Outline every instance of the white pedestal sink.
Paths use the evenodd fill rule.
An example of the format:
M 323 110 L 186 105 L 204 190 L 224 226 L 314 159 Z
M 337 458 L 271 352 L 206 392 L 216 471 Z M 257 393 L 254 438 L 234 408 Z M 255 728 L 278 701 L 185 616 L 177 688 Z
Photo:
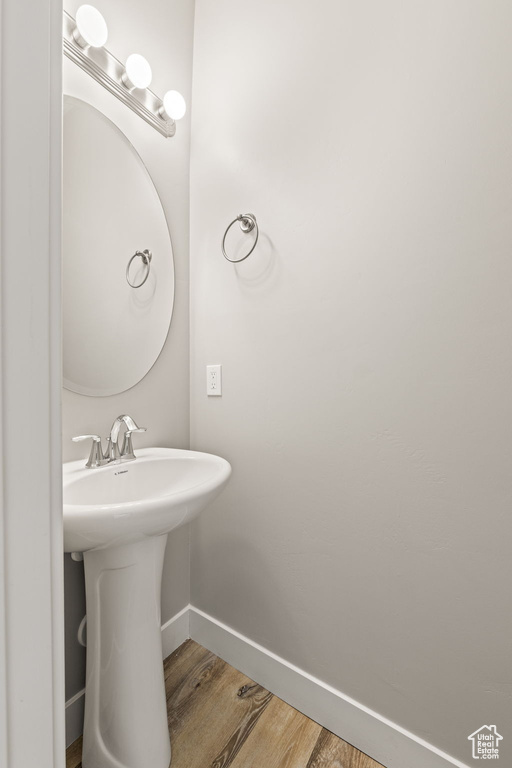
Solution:
M 213 500 L 226 484 L 231 472 L 230 463 L 219 457 L 198 452 L 161 448 L 139 450 L 135 461 L 86 470 L 83 461 L 66 463 L 63 470 L 64 496 L 64 548 L 66 552 L 84 552 L 88 629 L 83 768 L 168 768 L 171 759 L 162 662 L 160 602 L 162 568 L 167 535 L 173 529 L 191 520 Z

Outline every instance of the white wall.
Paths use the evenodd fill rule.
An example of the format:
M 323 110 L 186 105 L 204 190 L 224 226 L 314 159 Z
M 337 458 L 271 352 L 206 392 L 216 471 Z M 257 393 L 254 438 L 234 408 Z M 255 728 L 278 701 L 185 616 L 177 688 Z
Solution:
M 470 762 L 468 735 L 483 723 L 496 723 L 503 736 L 501 761 L 511 762 L 510 612 L 512 467 L 511 251 L 512 103 L 510 96 L 512 6 L 504 0 L 435 0 L 429 3 L 259 0 L 196 0 L 191 186 L 192 448 L 220 453 L 233 463 L 233 478 L 221 498 L 194 524 L 192 536 L 192 604 L 457 758 Z M 222 258 L 219 239 L 236 213 L 254 211 L 263 230 L 256 253 L 236 268 Z M 223 398 L 205 397 L 205 364 L 223 364 Z
M 71 436 L 92 432 L 106 435 L 115 416 L 128 412 L 140 424 L 147 427 L 147 433 L 137 436 L 137 446 L 155 445 L 187 448 L 189 443 L 189 317 L 188 294 L 190 115 L 186 115 L 177 125 L 176 137 L 167 140 L 68 60 L 64 58 L 64 91 L 91 103 L 117 124 L 130 140 L 143 159 L 160 195 L 171 233 L 174 254 L 176 284 L 174 310 L 169 336 L 158 360 L 147 376 L 131 390 L 116 396 L 100 398 L 85 397 L 63 389 L 63 441 L 64 461 L 86 457 L 84 445 L 71 443 Z M 170 87 L 179 90 L 190 105 L 194 0 L 149 0 L 143 3 L 132 0 L 98 0 L 95 4 L 105 17 L 109 26 L 108 48 L 123 62 L 132 51 L 147 56 L 153 70 L 152 90 L 162 96 Z M 82 565 L 72 562 L 68 554 L 65 559 L 66 583 L 66 604 L 67 698 L 83 688 L 85 652 L 77 643 L 76 632 L 85 609 Z M 189 602 L 189 530 L 185 526 L 170 536 L 164 569 L 162 604 L 162 620 L 166 621 Z M 73 17 L 82 0 L 67 0 L 64 7 Z

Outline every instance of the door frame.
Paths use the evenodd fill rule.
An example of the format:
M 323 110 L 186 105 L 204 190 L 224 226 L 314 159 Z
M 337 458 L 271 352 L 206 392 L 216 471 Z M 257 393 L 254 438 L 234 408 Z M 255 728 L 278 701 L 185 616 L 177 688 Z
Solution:
M 1 332 L 0 339 L 0 475 L 1 497 L 0 538 L 0 767 L 23 768 L 34 764 L 46 768 L 65 768 L 64 685 L 64 629 L 61 461 L 61 238 L 62 0 L 0 0 L 0 200 L 1 222 L 0 247 Z

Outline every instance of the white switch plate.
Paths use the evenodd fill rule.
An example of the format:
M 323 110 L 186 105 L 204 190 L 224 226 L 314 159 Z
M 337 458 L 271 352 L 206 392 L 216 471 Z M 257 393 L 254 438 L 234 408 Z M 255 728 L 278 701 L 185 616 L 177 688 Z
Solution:
M 218 365 L 209 365 L 206 367 L 207 379 L 207 396 L 222 396 L 222 367 L 219 363 Z

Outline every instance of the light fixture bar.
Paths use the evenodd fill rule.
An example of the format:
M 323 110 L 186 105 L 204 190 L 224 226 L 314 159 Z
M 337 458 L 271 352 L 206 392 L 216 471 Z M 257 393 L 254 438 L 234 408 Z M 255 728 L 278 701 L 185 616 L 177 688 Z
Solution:
M 127 89 L 122 80 L 125 69 L 122 63 L 105 48 L 81 48 L 72 37 L 77 24 L 71 15 L 64 10 L 63 49 L 66 56 L 150 125 L 166 138 L 174 136 L 176 131 L 175 121 L 171 119 L 165 119 L 158 113 L 162 106 L 162 100 L 148 88 L 140 91 L 140 95 Z

